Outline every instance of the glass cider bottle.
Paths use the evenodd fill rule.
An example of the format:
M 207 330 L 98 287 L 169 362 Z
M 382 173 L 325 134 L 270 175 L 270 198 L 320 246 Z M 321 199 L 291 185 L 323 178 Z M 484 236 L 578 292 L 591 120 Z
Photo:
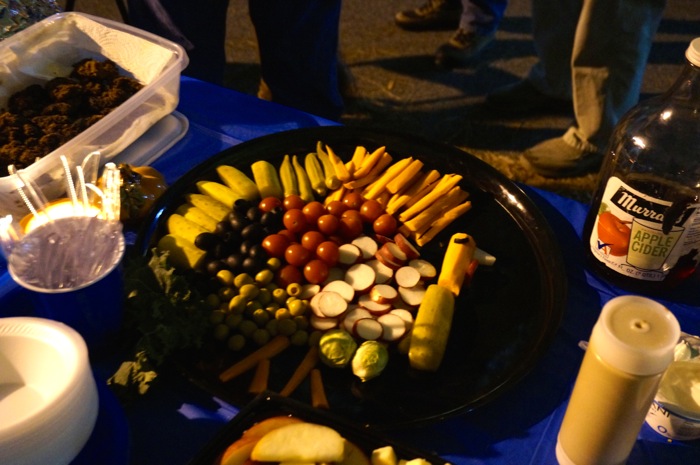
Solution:
M 642 102 L 628 112 L 618 124 L 611 139 L 607 155 L 600 173 L 600 180 L 584 228 L 583 237 L 588 263 L 596 272 L 615 285 L 634 291 L 646 293 L 661 293 L 671 289 L 688 277 L 696 270 L 700 261 L 700 38 L 695 38 L 687 49 L 685 66 L 676 81 L 666 93 Z

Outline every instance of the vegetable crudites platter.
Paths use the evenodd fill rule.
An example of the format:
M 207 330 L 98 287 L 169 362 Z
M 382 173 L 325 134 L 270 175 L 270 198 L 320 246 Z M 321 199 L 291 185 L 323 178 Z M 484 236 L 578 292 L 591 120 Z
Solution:
M 558 246 L 544 218 L 524 192 L 486 164 L 458 149 L 405 135 L 341 127 L 324 127 L 289 131 L 256 139 L 225 150 L 183 176 L 159 198 L 139 235 L 135 249 L 145 257 L 157 255 L 202 296 L 207 319 L 202 345 L 178 352 L 169 358 L 194 382 L 227 401 L 243 406 L 261 392 L 276 392 L 363 424 L 386 427 L 433 421 L 483 405 L 520 380 L 548 346 L 560 322 L 565 301 L 566 279 Z

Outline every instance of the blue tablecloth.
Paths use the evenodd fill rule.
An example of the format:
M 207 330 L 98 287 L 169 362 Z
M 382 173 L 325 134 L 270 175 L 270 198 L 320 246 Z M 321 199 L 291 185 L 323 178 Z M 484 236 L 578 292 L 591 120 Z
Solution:
M 549 192 L 521 186 L 542 211 L 556 234 L 564 256 L 569 284 L 568 301 L 563 322 L 552 345 L 529 375 L 513 388 L 491 403 L 470 413 L 429 426 L 388 432 L 392 437 L 437 454 L 454 464 L 556 464 L 554 449 L 557 434 L 583 353 L 577 343 L 587 339 L 602 305 L 613 297 L 624 293 L 588 273 L 584 266 L 580 236 L 588 206 Z M 110 458 L 109 451 L 127 451 L 131 464 L 186 464 L 238 412 L 238 408 L 211 396 L 177 374 L 166 372 L 151 393 L 120 410 L 112 408 L 103 415 L 107 418 L 99 436 L 91 441 L 92 452 L 102 450 L 98 455 L 85 454 L 81 463 L 124 464 L 124 453 L 116 452 Z M 181 100 L 177 110 L 189 119 L 189 130 L 181 140 L 152 164 L 162 171 L 170 183 L 207 158 L 237 143 L 272 133 L 297 128 L 335 124 L 329 121 L 196 80 L 183 77 L 181 81 Z M 632 465 L 653 464 L 700 463 L 700 441 L 686 443 L 668 440 L 644 425 L 628 463 Z M 670 300 L 660 300 L 677 316 L 683 330 L 692 334 L 700 334 L 700 275 L 694 278 Z M 0 314 L 28 305 L 26 296 L 14 286 L 7 273 L 0 275 Z M 107 379 L 114 367 L 96 365 L 94 370 L 98 379 Z M 592 404 L 591 416 L 597 412 Z

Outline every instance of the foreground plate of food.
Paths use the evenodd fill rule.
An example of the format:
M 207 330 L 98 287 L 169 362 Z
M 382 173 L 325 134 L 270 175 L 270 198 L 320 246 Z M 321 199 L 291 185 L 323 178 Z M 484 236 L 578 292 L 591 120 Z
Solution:
M 248 174 L 253 163 L 264 159 L 279 167 L 286 155 L 304 156 L 316 150 L 319 140 L 347 162 L 359 145 L 370 151 L 382 146 L 396 160 L 407 157 L 421 160 L 425 169 L 461 175 L 459 187 L 469 194 L 472 208 L 439 233 L 421 249 L 421 257 L 440 267 L 451 236 L 458 232 L 469 233 L 481 248 L 498 258 L 495 265 L 479 267 L 468 287 L 461 292 L 455 302 L 451 331 L 443 359 L 437 371 L 428 372 L 412 369 L 406 356 L 392 356 L 381 375 L 364 382 L 349 370 L 320 366 L 329 406 L 333 412 L 365 424 L 392 426 L 430 421 L 473 409 L 490 401 L 515 384 L 530 370 L 550 344 L 561 319 L 565 302 L 566 276 L 557 242 L 542 214 L 522 190 L 487 164 L 458 149 L 405 135 L 344 127 L 325 127 L 297 130 L 271 135 L 235 146 L 213 157 L 178 180 L 160 200 L 152 214 L 151 221 L 140 235 L 136 248 L 145 255 L 167 232 L 168 218 L 181 206 L 186 195 L 197 191 L 197 182 L 218 179 L 216 168 L 223 165 L 233 166 Z M 191 379 L 216 395 L 239 406 L 251 400 L 249 390 L 255 369 L 224 382 L 219 375 L 246 354 L 227 351 L 211 343 L 199 351 L 188 351 L 175 359 Z M 304 357 L 307 348 L 291 347 L 270 359 L 267 388 L 280 392 Z M 311 395 L 309 383 L 306 379 L 290 396 L 309 403 Z
M 373 463 L 389 465 L 396 464 L 399 460 L 410 461 L 412 465 L 444 465 L 446 461 L 430 452 L 417 449 L 385 437 L 370 428 L 365 428 L 343 419 L 329 412 L 312 408 L 298 401 L 281 397 L 272 393 L 264 393 L 257 397 L 232 419 L 224 428 L 188 465 L 236 465 L 245 463 L 256 445 L 260 450 L 266 447 L 262 444 L 258 445 L 263 438 L 275 449 L 285 449 L 287 453 L 307 453 L 321 442 L 306 446 L 299 436 L 291 447 L 279 440 L 279 430 L 284 427 L 303 428 L 309 424 L 313 427 L 320 426 L 329 434 L 337 433 L 345 443 L 345 452 L 342 460 L 334 462 L 340 465 L 367 465 Z M 277 429 L 276 438 L 268 434 Z M 322 446 L 327 447 L 331 441 L 326 441 Z M 281 451 L 267 451 L 275 453 L 285 453 Z M 315 454 L 324 451 L 310 451 Z

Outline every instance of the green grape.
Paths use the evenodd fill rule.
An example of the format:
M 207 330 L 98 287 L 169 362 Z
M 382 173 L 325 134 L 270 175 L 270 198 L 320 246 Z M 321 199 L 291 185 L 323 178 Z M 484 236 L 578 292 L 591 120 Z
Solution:
M 226 325 L 222 323 L 215 325 L 213 335 L 215 340 L 223 341 L 224 340 L 229 336 L 230 332 L 230 328 Z
M 258 292 L 257 300 L 264 306 L 272 302 L 272 295 L 270 291 L 268 289 L 263 287 L 259 289 L 259 294 Z
M 217 294 L 211 293 L 209 294 L 208 294 L 205 300 L 206 305 L 213 309 L 214 309 L 218 308 L 221 304 L 221 300 L 220 298 Z
M 213 325 L 215 325 L 223 322 L 225 318 L 226 314 L 227 313 L 221 310 L 217 309 L 211 312 L 209 320 Z
M 253 332 L 258 328 L 256 324 L 251 320 L 244 319 L 238 326 L 238 331 L 244 336 L 248 338 L 252 336 Z
M 232 329 L 238 328 L 243 320 L 243 315 L 239 313 L 232 313 L 227 316 L 225 320 L 225 324 Z
M 270 338 L 270 334 L 267 330 L 262 328 L 258 328 L 252 334 L 251 338 L 258 346 L 262 346 L 269 342 Z
M 253 320 L 259 327 L 263 327 L 270 319 L 270 315 L 264 308 L 259 308 L 254 311 L 252 315 Z
M 292 345 L 298 346 L 302 346 L 307 345 L 309 336 L 308 332 L 304 330 L 296 330 L 290 337 L 290 341 Z
M 235 334 L 228 338 L 227 343 L 228 348 L 233 351 L 239 351 L 243 349 L 245 345 L 246 341 L 245 337 L 240 334 Z
M 297 330 L 297 323 L 292 319 L 290 318 L 278 319 L 278 333 L 283 335 L 290 336 Z
M 274 319 L 270 319 L 266 324 L 265 327 L 272 337 L 278 335 L 278 320 Z

